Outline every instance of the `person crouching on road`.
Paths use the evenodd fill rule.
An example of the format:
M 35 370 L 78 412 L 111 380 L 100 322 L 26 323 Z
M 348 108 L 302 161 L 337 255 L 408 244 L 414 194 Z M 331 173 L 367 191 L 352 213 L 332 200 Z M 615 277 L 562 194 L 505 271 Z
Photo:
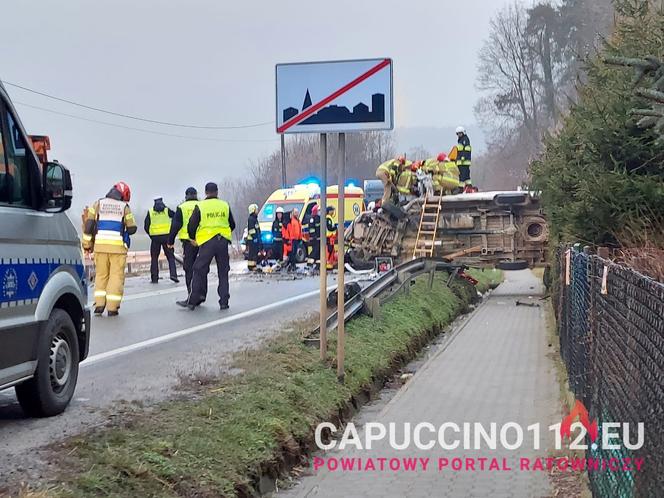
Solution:
M 283 260 L 283 238 L 284 216 L 284 209 L 281 207 L 277 207 L 275 214 L 275 218 L 272 224 L 271 230 L 272 236 L 272 256 L 276 263 L 281 264 Z
M 299 217 L 299 210 L 295 207 L 290 214 L 290 221 L 285 228 L 284 240 L 290 247 L 288 258 L 287 271 L 297 271 L 297 257 L 298 249 L 301 247 L 303 235 L 302 226 Z
M 179 281 L 177 274 L 173 248 L 169 247 L 168 240 L 171 227 L 171 219 L 174 215 L 173 211 L 165 205 L 161 197 L 155 197 L 153 206 L 146 215 L 144 222 L 144 228 L 150 237 L 151 241 L 150 249 L 151 263 L 150 269 L 151 277 L 151 282 L 154 284 L 158 283 L 159 277 L 159 257 L 162 249 L 166 257 L 169 267 L 170 279 L 177 284 Z
M 333 218 L 335 214 L 336 210 L 333 206 L 328 206 L 326 210 L 326 228 L 327 232 L 326 236 L 327 254 L 326 268 L 329 270 L 333 269 L 337 260 L 337 255 L 335 251 L 335 246 L 337 231 L 337 224 L 335 224 Z
M 83 248 L 86 253 L 94 252 L 94 259 L 96 276 L 94 296 L 95 300 L 94 314 L 100 317 L 106 307 L 109 316 L 117 316 L 124 290 L 126 258 L 129 244 L 129 236 L 134 234 L 137 229 L 134 217 L 128 205 L 131 195 L 129 186 L 123 182 L 119 182 L 107 193 L 105 198 L 100 199 L 87 209 L 83 232 Z
M 313 206 L 311 213 L 311 217 L 309 221 L 309 247 L 308 266 L 311 271 L 315 272 L 320 262 L 320 233 L 321 221 L 319 211 L 319 207 L 317 204 Z
M 191 282 L 193 274 L 193 267 L 198 251 L 198 247 L 190 240 L 187 227 L 192 213 L 198 202 L 197 190 L 193 187 L 188 187 L 185 192 L 185 200 L 177 207 L 172 220 L 170 232 L 168 238 L 168 246 L 169 250 L 173 251 L 176 237 L 180 239 L 183 251 L 183 267 L 185 274 L 185 279 L 188 295 L 191 291 Z
M 258 219 L 258 204 L 251 204 L 248 209 L 249 213 L 247 224 L 247 235 L 246 239 L 248 254 L 247 264 L 249 271 L 255 271 L 257 268 L 258 255 L 262 248 L 262 238 L 260 226 Z
M 193 266 L 193 275 L 190 293 L 187 300 L 177 301 L 178 305 L 193 310 L 206 300 L 208 281 L 207 277 L 212 259 L 215 259 L 218 273 L 218 291 L 220 310 L 229 309 L 229 282 L 228 275 L 230 270 L 228 249 L 232 239 L 232 232 L 235 228 L 235 222 L 229 204 L 225 201 L 218 198 L 218 188 L 216 183 L 209 182 L 205 188 L 206 198 L 195 206 L 188 223 L 187 228 L 189 238 L 198 246 L 199 251 Z

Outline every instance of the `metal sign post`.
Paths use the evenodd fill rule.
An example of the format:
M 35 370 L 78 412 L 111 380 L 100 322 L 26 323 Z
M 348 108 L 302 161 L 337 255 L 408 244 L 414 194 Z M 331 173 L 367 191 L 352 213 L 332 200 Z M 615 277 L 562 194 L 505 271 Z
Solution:
M 287 188 L 286 165 L 285 138 L 283 134 L 280 135 L 281 149 L 281 157 L 282 179 L 282 188 Z
M 337 377 L 341 383 L 344 381 L 345 337 L 345 271 L 344 263 L 345 257 L 345 186 L 346 146 L 345 133 L 339 133 L 339 141 L 338 145 L 339 149 L 338 207 L 337 220 L 338 220 L 337 231 L 338 257 L 337 294 L 338 298 L 337 303 L 337 314 L 338 318 L 337 330 L 338 334 L 337 341 Z
M 320 203 L 319 215 L 321 220 L 320 225 L 320 299 L 320 360 L 325 362 L 327 354 L 327 277 L 326 236 L 326 225 L 325 221 L 327 201 L 327 134 L 321 133 L 320 139 L 321 168 Z
M 337 244 L 338 250 L 338 311 L 337 374 L 340 381 L 344 379 L 345 338 L 344 315 L 345 302 L 344 298 L 345 202 L 345 165 L 346 133 L 386 130 L 392 130 L 394 121 L 392 59 L 384 58 L 335 61 L 300 62 L 275 65 L 276 93 L 276 132 L 281 135 L 282 153 L 282 182 L 286 184 L 284 133 L 320 133 L 321 166 L 320 207 L 321 224 L 320 233 L 320 357 L 323 362 L 327 359 L 327 253 L 326 215 L 327 211 L 327 133 L 339 133 L 339 167 Z

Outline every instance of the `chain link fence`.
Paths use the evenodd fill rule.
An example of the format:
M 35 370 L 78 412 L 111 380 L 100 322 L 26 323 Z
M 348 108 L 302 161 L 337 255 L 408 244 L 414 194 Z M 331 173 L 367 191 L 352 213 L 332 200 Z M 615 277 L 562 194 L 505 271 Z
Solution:
M 628 445 L 621 437 L 618 450 L 605 450 L 588 442 L 587 458 L 605 460 L 618 458 L 621 466 L 619 471 L 589 469 L 588 474 L 593 497 L 664 497 L 664 285 L 625 267 L 574 248 L 559 248 L 557 255 L 557 278 L 553 293 L 562 357 L 567 369 L 571 390 L 589 411 L 591 420 L 596 419 L 600 428 L 599 443 L 602 437 L 601 428 L 604 422 L 629 422 L 630 428 Z M 634 451 L 626 447 L 637 442 L 637 428 L 639 421 L 645 425 L 644 445 Z M 634 469 L 634 459 L 644 459 L 640 470 L 624 471 L 622 462 L 631 461 L 630 468 Z

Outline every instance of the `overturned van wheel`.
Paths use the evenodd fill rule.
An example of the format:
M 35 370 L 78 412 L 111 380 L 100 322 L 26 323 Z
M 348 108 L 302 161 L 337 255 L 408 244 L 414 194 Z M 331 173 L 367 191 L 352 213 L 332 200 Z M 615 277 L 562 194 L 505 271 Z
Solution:
M 73 396 L 77 380 L 79 364 L 79 350 L 75 327 L 70 317 L 64 310 L 54 309 L 45 325 L 39 341 L 38 361 L 35 377 L 15 387 L 16 395 L 21 406 L 27 415 L 39 417 L 52 416 L 63 412 Z
M 353 250 L 350 250 L 346 255 L 346 261 L 351 265 L 353 269 L 360 271 L 361 270 L 366 270 L 373 269 L 375 265 L 373 260 L 367 260 L 363 258 Z
M 516 192 L 518 193 L 513 193 L 497 194 L 494 198 L 495 204 L 502 206 L 508 206 L 523 205 L 527 204 L 528 200 L 528 194 L 524 192 Z
M 304 263 L 307 258 L 308 253 L 307 252 L 307 248 L 304 244 L 300 244 L 296 252 L 296 262 L 299 263 Z
M 497 264 L 497 268 L 503 270 L 507 271 L 514 270 L 521 270 L 529 268 L 528 262 L 524 260 L 517 260 L 515 261 L 502 261 Z

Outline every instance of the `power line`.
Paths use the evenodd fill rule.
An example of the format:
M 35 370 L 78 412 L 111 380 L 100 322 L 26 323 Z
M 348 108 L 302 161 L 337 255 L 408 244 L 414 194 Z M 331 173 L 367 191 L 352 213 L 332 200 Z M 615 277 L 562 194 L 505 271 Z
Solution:
M 70 100 L 52 95 L 14 83 L 2 80 L 4 84 L 45 97 L 62 102 L 90 110 L 108 114 L 129 119 L 168 126 L 197 129 L 220 130 L 241 129 L 259 127 L 274 124 L 274 121 L 269 121 L 257 123 L 229 126 L 211 126 L 184 124 L 157 120 L 130 115 L 83 104 Z
M 71 118 L 94 123 L 112 127 L 135 131 L 151 134 L 170 137 L 202 141 L 207 141 L 227 143 L 242 143 L 275 142 L 279 140 L 275 139 L 225 139 L 193 136 L 173 134 L 140 128 L 130 127 L 114 123 L 96 120 L 49 109 L 18 101 L 13 101 L 13 103 L 26 107 L 39 110 L 50 113 L 65 116 Z

